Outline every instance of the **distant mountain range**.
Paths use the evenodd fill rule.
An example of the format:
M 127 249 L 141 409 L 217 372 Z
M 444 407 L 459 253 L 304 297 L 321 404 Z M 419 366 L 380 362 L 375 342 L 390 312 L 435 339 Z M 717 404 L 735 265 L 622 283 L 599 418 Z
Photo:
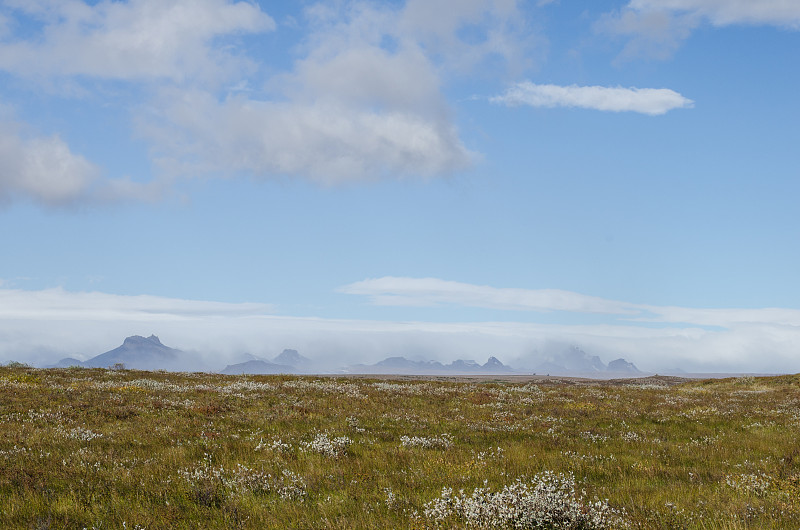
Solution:
M 256 358 L 243 362 L 226 366 L 220 373 L 229 375 L 252 374 L 294 374 L 315 373 L 313 362 L 309 359 L 299 354 L 296 350 L 286 348 L 283 352 L 270 361 L 270 360 Z
M 607 365 L 597 356 L 590 355 L 577 346 L 573 345 L 543 354 L 533 354 L 529 359 L 520 361 L 529 367 L 524 370 L 543 375 L 599 376 L 635 376 L 643 373 L 634 364 L 620 358 L 612 361 Z
M 415 361 L 400 357 L 390 357 L 372 365 L 360 364 L 349 366 L 344 371 L 348 373 L 365 374 L 398 374 L 421 375 L 454 375 L 477 374 L 507 374 L 514 373 L 513 369 L 505 365 L 495 357 L 491 357 L 482 365 L 473 360 L 456 360 L 446 365 L 436 361 Z
M 617 359 L 606 365 L 599 357 L 590 355 L 575 345 L 551 351 L 547 354 L 536 354 L 518 361 L 522 369 L 516 369 L 504 364 L 495 357 L 489 357 L 486 363 L 480 364 L 473 360 L 457 360 L 447 364 L 436 361 L 412 360 L 400 356 L 390 357 L 373 364 L 357 364 L 341 368 L 334 373 L 407 375 L 454 375 L 527 374 L 602 377 L 630 377 L 642 374 L 635 365 L 623 359 Z M 65 368 L 74 366 L 107 368 L 116 366 L 142 370 L 191 371 L 217 371 L 202 362 L 198 355 L 165 346 L 155 334 L 149 337 L 133 336 L 126 338 L 121 346 L 85 361 L 72 358 L 63 359 L 51 367 Z M 249 355 L 246 361 L 228 365 L 219 372 L 228 375 L 251 374 L 303 374 L 330 373 L 330 370 L 322 370 L 315 362 L 292 349 L 286 349 L 270 360 Z

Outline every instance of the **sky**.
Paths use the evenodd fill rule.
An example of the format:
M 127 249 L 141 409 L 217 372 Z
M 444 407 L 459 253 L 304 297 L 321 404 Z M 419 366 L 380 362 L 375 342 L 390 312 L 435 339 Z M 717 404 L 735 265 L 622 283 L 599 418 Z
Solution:
M 156 334 L 167 345 L 225 361 L 244 353 L 270 358 L 286 347 L 327 362 L 372 362 L 391 355 L 440 360 L 497 358 L 517 366 L 557 345 L 576 345 L 608 362 L 621 356 L 647 371 L 800 373 L 800 97 L 800 3 L 784 0 L 599 0 L 594 2 L 489 0 L 306 1 L 182 0 L 0 0 L 0 358 L 42 365 L 68 356 L 86 359 L 118 346 L 126 336 Z

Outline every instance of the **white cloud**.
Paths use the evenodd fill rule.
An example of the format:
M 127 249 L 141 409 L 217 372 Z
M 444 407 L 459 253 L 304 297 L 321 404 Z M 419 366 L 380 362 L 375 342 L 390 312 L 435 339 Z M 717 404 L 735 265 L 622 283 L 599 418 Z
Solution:
M 247 303 L 224 303 L 177 299 L 145 295 L 133 296 L 116 295 L 97 292 L 70 292 L 58 287 L 37 291 L 27 291 L 15 289 L 0 289 L 0 319 L 8 319 L 44 321 L 52 320 L 65 321 L 136 321 L 147 322 L 179 320 L 191 320 L 203 317 L 258 315 L 273 312 L 273 307 L 267 304 Z
M 276 69 L 272 57 L 247 55 L 232 36 L 273 31 L 276 23 L 254 3 L 231 0 L 136 0 L 89 3 L 84 0 L 11 0 L 0 12 L 15 17 L 22 13 L 35 22 L 32 31 L 10 31 L 0 42 L 0 70 L 56 85 L 65 93 L 101 96 L 89 81 L 97 79 L 129 82 L 148 81 L 147 91 L 130 91 L 131 97 L 154 97 L 145 105 L 137 105 L 134 119 L 166 181 L 175 176 L 206 174 L 266 177 L 299 176 L 325 184 L 393 177 L 450 175 L 471 165 L 478 157 L 463 145 L 441 86 L 450 73 L 473 74 L 489 65 L 521 72 L 526 66 L 535 42 L 514 0 L 468 0 L 455 6 L 448 2 L 412 0 L 396 6 L 353 1 L 314 4 L 306 8 L 306 36 L 294 50 L 297 58 L 288 70 Z M 120 181 L 106 187 L 105 195 L 150 196 L 161 188 Z M 252 87 L 252 91 L 228 90 L 224 87 Z
M 622 36 L 629 38 L 619 57 L 620 61 L 642 57 L 646 58 L 665 59 L 670 58 L 701 20 L 697 15 L 684 13 L 678 14 L 664 10 L 645 10 L 623 9 L 623 10 L 605 15 L 599 19 L 593 28 L 600 33 Z
M 138 121 L 143 135 L 151 139 L 161 166 L 182 174 L 205 172 L 252 175 L 266 177 L 287 175 L 305 177 L 325 185 L 389 177 L 434 176 L 450 174 L 468 167 L 477 157 L 462 144 L 443 95 L 438 64 L 409 31 L 402 29 L 404 14 L 413 4 L 400 11 L 363 4 L 348 4 L 347 8 L 316 5 L 308 10 L 312 31 L 300 57 L 290 71 L 273 76 L 268 83 L 273 97 L 254 98 L 239 94 L 223 98 L 204 90 L 165 90 L 150 114 Z M 451 26 L 454 32 L 459 26 L 458 18 Z M 395 41 L 395 46 L 386 46 L 387 39 Z
M 772 25 L 794 29 L 800 29 L 800 3 L 793 0 L 631 0 L 627 8 L 643 11 L 652 11 L 667 10 L 679 13 L 690 13 L 705 17 L 715 25 L 721 26 L 735 24 Z
M 73 152 L 65 141 L 58 135 L 45 136 L 36 134 L 28 125 L 11 120 L 14 111 L 0 104 L 0 205 L 16 200 L 29 200 L 48 207 L 62 207 L 87 204 L 112 203 L 129 200 L 144 201 L 155 201 L 164 193 L 165 183 L 158 181 L 143 183 L 134 181 L 127 177 L 112 179 L 103 179 L 101 169 L 81 155 Z
M 595 29 L 602 33 L 630 37 L 620 56 L 621 60 L 639 56 L 665 59 L 671 56 L 681 44 L 701 22 L 706 21 L 715 26 L 744 25 L 769 25 L 794 30 L 800 29 L 800 3 L 792 0 L 631 0 L 624 8 L 604 15 L 595 25 Z
M 644 314 L 632 320 L 643 322 L 688 323 L 699 326 L 710 326 L 731 328 L 742 325 L 755 325 L 766 324 L 778 326 L 791 326 L 800 328 L 800 310 L 783 308 L 760 308 L 748 309 L 726 308 L 689 308 L 665 306 L 654 306 L 642 305 L 638 307 L 651 315 Z
M 577 344 L 609 360 L 622 356 L 647 370 L 662 371 L 679 367 L 687 371 L 754 372 L 800 371 L 795 351 L 800 347 L 800 310 L 775 308 L 753 309 L 722 308 L 718 309 L 673 307 L 626 303 L 557 290 L 501 289 L 429 278 L 406 278 L 386 277 L 358 282 L 339 288 L 340 292 L 367 296 L 375 305 L 434 306 L 445 305 L 538 312 L 555 311 L 605 314 L 616 319 L 616 323 L 601 325 L 557 325 L 477 322 L 471 324 L 441 325 L 453 332 L 460 327 L 465 333 L 470 329 L 481 337 L 491 334 L 524 362 L 533 350 L 549 341 Z
M 561 290 L 549 289 L 535 290 L 511 288 L 496 288 L 430 278 L 385 277 L 360 281 L 341 287 L 339 291 L 348 294 L 366 295 L 377 305 L 416 306 L 431 306 L 447 304 L 494 309 L 538 311 L 565 311 L 585 313 L 596 313 L 620 315 L 637 315 L 638 311 L 623 303 Z
M 739 326 L 763 325 L 797 327 L 800 332 L 800 310 L 783 308 L 760 308 L 750 309 L 728 308 L 690 308 L 627 303 L 568 291 L 552 289 L 540 289 L 498 288 L 431 278 L 384 277 L 351 283 L 338 289 L 342 293 L 367 296 L 374 305 L 418 307 L 448 305 L 493 309 L 546 312 L 553 311 L 615 315 L 627 325 L 633 322 L 683 324 L 698 327 L 733 328 Z
M 660 115 L 677 108 L 689 108 L 694 105 L 691 100 L 670 89 L 634 88 L 591 86 L 576 86 L 540 85 L 525 81 L 517 84 L 510 88 L 502 95 L 491 98 L 492 102 L 513 106 L 522 104 L 537 107 L 575 107 L 614 112 L 631 111 L 651 115 Z
M 526 24 L 525 17 L 514 0 L 463 0 L 455 4 L 448 0 L 409 0 L 402 12 L 399 24 L 399 34 L 406 38 L 412 38 L 434 56 L 441 58 L 447 68 L 459 72 L 470 71 L 492 59 L 499 59 L 512 71 L 519 72 L 531 66 L 532 51 L 542 43 Z
M 655 327 L 631 321 L 601 325 L 558 325 L 512 322 L 436 322 L 323 319 L 273 315 L 270 304 L 248 303 L 240 304 L 187 300 L 150 296 L 123 296 L 104 293 L 75 293 L 58 288 L 35 291 L 0 289 L 0 359 L 47 364 L 67 356 L 85 359 L 118 346 L 126 336 L 156 334 L 169 346 L 196 352 L 209 364 L 220 369 L 244 352 L 271 358 L 285 348 L 295 348 L 331 370 L 348 363 L 373 362 L 392 355 L 449 361 L 459 358 L 486 359 L 490 354 L 519 367 L 535 361 L 535 355 L 551 343 L 576 344 L 607 362 L 621 356 L 645 370 L 662 371 L 678 367 L 688 371 L 753 372 L 797 372 L 800 368 L 795 354 L 800 346 L 800 324 L 796 311 L 784 310 L 707 310 L 723 316 L 694 316 L 698 321 L 730 324 L 726 329 L 707 329 L 690 322 L 680 326 Z M 377 284 L 354 284 L 353 292 L 391 293 L 398 291 L 418 299 L 416 304 L 437 303 L 479 304 L 489 308 L 605 312 L 627 319 L 638 306 L 560 291 L 503 290 L 436 280 L 405 281 L 391 278 Z M 665 321 L 693 317 L 682 308 L 649 308 L 663 311 Z M 647 305 L 637 309 L 651 315 Z
M 61 205 L 74 202 L 84 198 L 99 174 L 98 168 L 83 157 L 72 152 L 64 141 L 58 136 L 31 136 L 23 137 L 20 125 L 10 122 L 0 122 L 0 199 L 7 200 L 23 197 L 48 205 Z
M 141 122 L 142 131 L 155 140 L 160 163 L 178 173 L 213 172 L 228 175 L 244 172 L 258 176 L 286 175 L 306 177 L 326 185 L 391 176 L 432 176 L 449 173 L 467 166 L 474 156 L 461 144 L 454 126 L 444 120 L 398 109 L 377 110 L 349 106 L 336 101 L 298 102 L 275 102 L 236 98 L 220 102 L 208 93 L 188 92 L 176 95 L 152 120 Z
M 225 35 L 269 31 L 275 27 L 274 21 L 254 4 L 224 0 L 131 0 L 127 2 L 102 1 L 91 5 L 79 0 L 25 0 L 6 2 L 7 8 L 22 12 L 38 20 L 42 25 L 41 34 L 22 40 L 10 40 L 0 43 L 0 68 L 22 76 L 86 76 L 104 79 L 126 79 L 166 78 L 178 81 L 195 76 L 210 80 L 229 74 L 242 66 L 241 60 L 225 50 L 211 44 L 212 39 Z

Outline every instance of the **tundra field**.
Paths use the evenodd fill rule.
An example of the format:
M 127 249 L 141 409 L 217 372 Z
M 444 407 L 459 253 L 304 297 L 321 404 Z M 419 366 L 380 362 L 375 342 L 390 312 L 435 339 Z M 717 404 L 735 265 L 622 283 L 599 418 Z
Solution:
M 800 376 L 684 381 L 657 377 L 624 381 L 554 380 L 459 380 L 217 375 L 93 369 L 44 370 L 12 365 L 0 368 L 0 522 L 2 528 L 484 528 L 800 528 Z

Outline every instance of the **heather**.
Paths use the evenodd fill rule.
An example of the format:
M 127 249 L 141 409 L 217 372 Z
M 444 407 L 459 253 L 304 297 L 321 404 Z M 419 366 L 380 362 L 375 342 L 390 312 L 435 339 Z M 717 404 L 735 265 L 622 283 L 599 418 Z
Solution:
M 36 369 L 13 365 L 0 370 L 0 528 L 702 528 L 800 528 L 800 376 L 684 381 L 656 378 L 615 382 L 541 379 L 531 381 L 338 378 L 334 377 L 246 376 L 94 369 Z

